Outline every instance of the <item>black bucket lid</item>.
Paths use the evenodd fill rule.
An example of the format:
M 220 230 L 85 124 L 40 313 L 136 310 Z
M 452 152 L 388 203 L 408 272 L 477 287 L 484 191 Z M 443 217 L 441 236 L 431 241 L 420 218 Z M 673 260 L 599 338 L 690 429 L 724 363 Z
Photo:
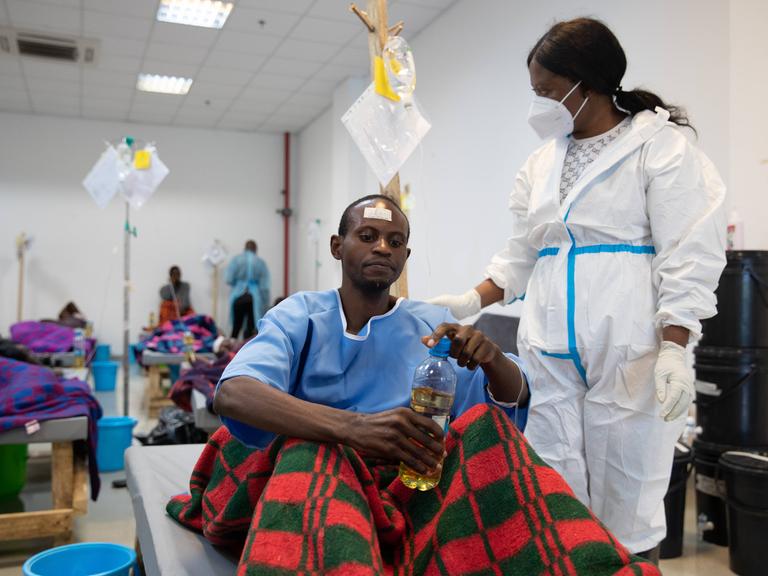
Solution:
M 703 441 L 698 439 L 693 439 L 693 450 L 695 455 L 702 455 L 706 453 L 710 455 L 717 456 L 730 451 L 743 451 L 743 448 L 736 446 Z M 755 452 L 762 452 L 764 448 L 760 447 L 755 449 Z M 766 446 L 764 450 L 768 450 Z
M 759 360 L 768 359 L 768 348 L 750 348 L 728 347 L 702 346 L 698 346 L 693 350 L 695 359 L 714 358 L 741 361 Z
M 768 480 L 768 455 L 741 451 L 730 451 L 722 454 L 719 461 L 720 467 L 761 475 L 765 475 Z
M 759 261 L 768 263 L 768 251 L 760 250 L 728 250 L 726 253 L 727 261 L 729 262 L 754 261 Z

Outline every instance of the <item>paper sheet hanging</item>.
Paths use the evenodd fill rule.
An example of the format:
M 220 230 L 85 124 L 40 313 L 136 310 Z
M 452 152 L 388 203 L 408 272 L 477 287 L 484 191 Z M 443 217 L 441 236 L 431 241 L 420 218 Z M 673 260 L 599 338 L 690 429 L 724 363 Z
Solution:
M 386 186 L 402 166 L 432 126 L 423 116 L 414 97 L 410 103 L 396 102 L 381 96 L 375 92 L 375 87 L 373 82 L 342 117 L 342 121 L 382 186 Z
M 100 158 L 92 168 L 83 181 L 83 185 L 98 206 L 102 209 L 106 207 L 112 198 L 117 192 L 120 186 L 119 176 L 117 163 L 118 159 L 117 152 L 113 146 L 109 146 L 102 154 Z

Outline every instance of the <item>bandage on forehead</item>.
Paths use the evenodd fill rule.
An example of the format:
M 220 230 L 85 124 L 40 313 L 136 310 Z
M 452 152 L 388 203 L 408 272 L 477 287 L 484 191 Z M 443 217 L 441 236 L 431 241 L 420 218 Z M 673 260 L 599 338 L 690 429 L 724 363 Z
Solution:
M 382 207 L 366 207 L 364 210 L 364 218 L 369 218 L 389 221 L 392 222 L 392 211 L 386 208 Z

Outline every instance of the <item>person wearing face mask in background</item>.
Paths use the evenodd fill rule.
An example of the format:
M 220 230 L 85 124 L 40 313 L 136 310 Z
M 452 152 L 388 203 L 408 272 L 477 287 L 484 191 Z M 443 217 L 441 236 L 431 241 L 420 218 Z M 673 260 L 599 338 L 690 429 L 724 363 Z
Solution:
M 253 240 L 248 240 L 242 253 L 234 257 L 228 266 L 225 275 L 225 281 L 231 288 L 230 296 L 232 331 L 231 337 L 237 339 L 242 327 L 244 340 L 249 340 L 256 332 L 256 324 L 266 311 L 270 301 L 270 275 L 265 261 L 257 256 L 257 243 Z
M 670 478 L 675 440 L 680 436 L 694 392 L 694 376 L 686 361 L 686 345 L 700 336 L 700 321 L 716 314 L 715 288 L 725 263 L 725 187 L 711 161 L 686 138 L 680 127 L 690 127 L 684 112 L 645 90 L 624 91 L 620 84 L 626 68 L 625 54 L 614 34 L 598 20 L 582 18 L 555 24 L 535 45 L 526 59 L 534 94 L 528 122 L 546 142 L 530 156 L 517 176 L 508 202 L 512 214 L 511 235 L 505 248 L 494 256 L 486 271 L 486 279 L 466 294 L 439 296 L 430 302 L 447 306 L 457 318 L 469 317 L 492 303 L 524 300 L 518 337 L 520 354 L 531 371 L 531 400 L 526 435 L 537 452 L 566 478 L 576 494 L 631 551 L 657 560 L 659 543 L 665 536 L 664 498 Z

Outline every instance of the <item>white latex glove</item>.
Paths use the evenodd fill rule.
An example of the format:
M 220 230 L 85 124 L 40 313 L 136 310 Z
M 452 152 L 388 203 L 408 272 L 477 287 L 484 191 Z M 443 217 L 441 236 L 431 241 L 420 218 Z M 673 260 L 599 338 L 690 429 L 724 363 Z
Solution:
M 454 317 L 458 320 L 471 316 L 479 312 L 482 308 L 480 294 L 474 289 L 472 289 L 461 295 L 443 295 L 427 300 L 428 303 L 448 307 Z
M 657 400 L 661 403 L 660 416 L 666 421 L 675 420 L 687 411 L 694 397 L 695 392 L 693 372 L 686 364 L 686 349 L 678 344 L 668 341 L 663 341 L 661 347 L 654 374 Z

